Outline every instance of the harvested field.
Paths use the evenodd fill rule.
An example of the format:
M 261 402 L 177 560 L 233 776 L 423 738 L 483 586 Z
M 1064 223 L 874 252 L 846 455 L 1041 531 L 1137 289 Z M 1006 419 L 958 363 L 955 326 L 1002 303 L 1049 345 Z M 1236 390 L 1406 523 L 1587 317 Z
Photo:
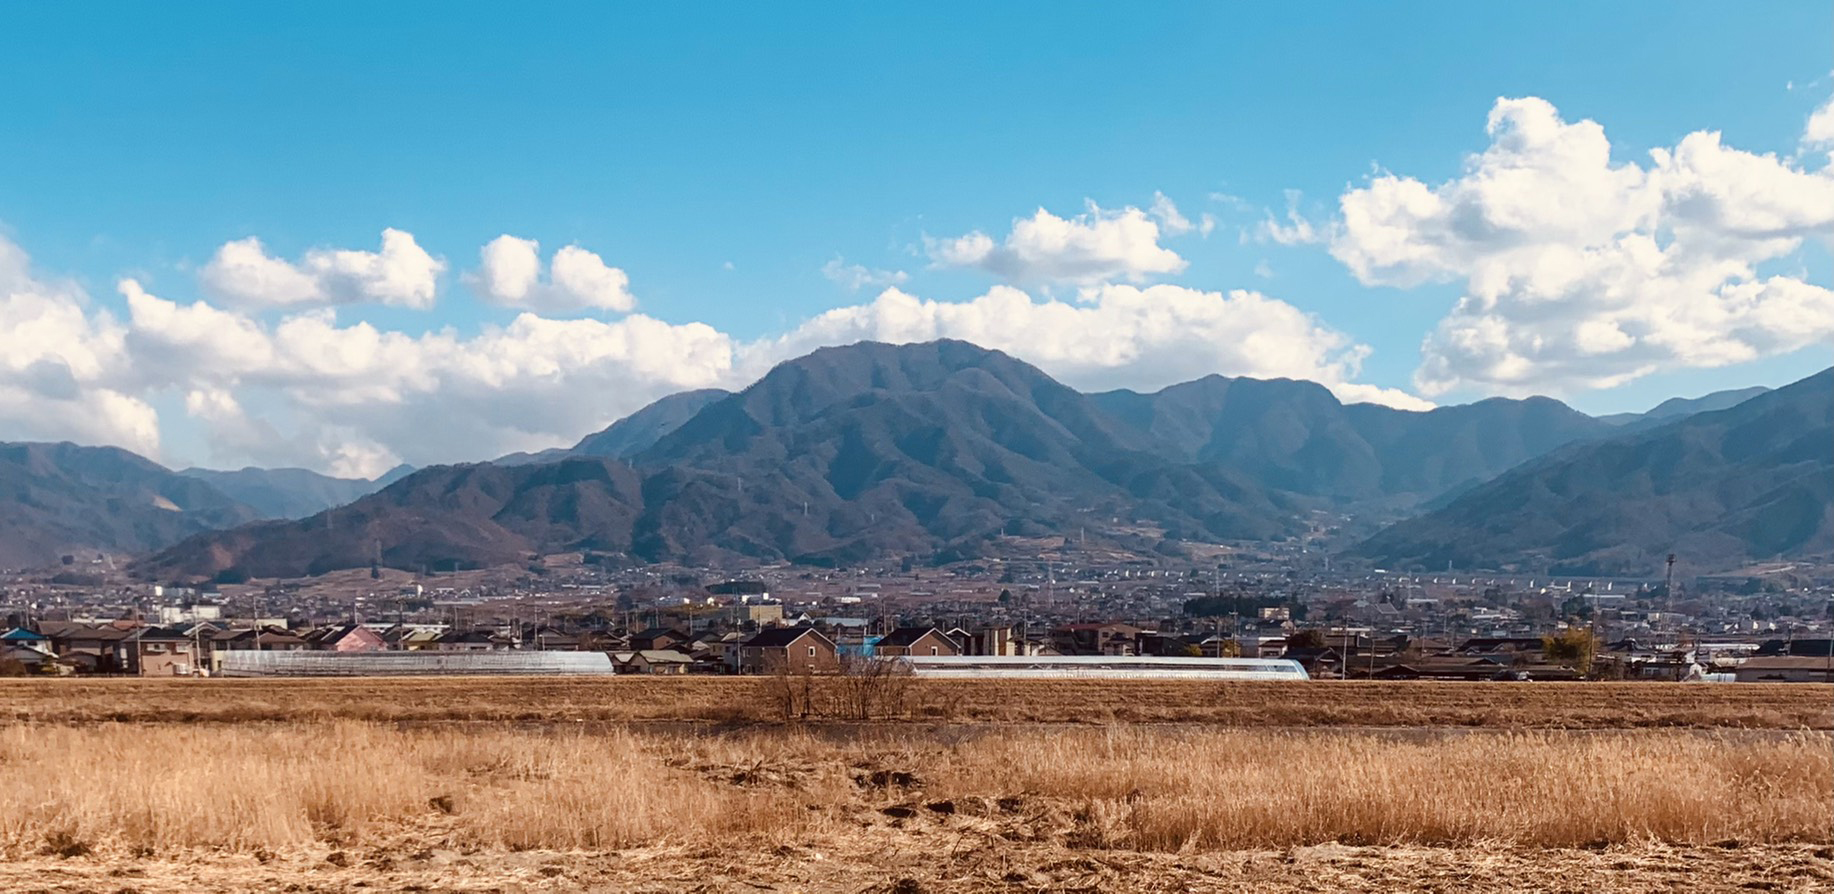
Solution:
M 34 680 L 0 682 L 0 806 L 0 890 L 153 893 L 203 890 L 392 891 L 1209 891 L 1694 890 L 1827 891 L 1834 885 L 1834 692 L 1829 687 L 1650 684 L 1215 683 L 1186 681 L 918 681 L 905 711 L 890 723 L 777 724 L 770 679 L 634 679 Z
M 683 890 L 835 889 L 896 891 L 1237 889 L 1446 890 L 1433 876 L 1457 878 L 1459 887 L 1608 891 L 1726 884 L 1806 892 L 1834 883 L 1834 748 L 1824 732 L 1763 739 L 1687 731 L 1483 732 L 1423 743 L 1358 733 L 1106 728 L 1050 734 L 1021 730 L 950 746 L 897 730 L 842 745 L 791 729 L 756 729 L 720 736 L 509 728 L 487 723 L 432 731 L 342 721 L 331 724 L 12 726 L 0 732 L 0 890 L 162 891 L 293 887 L 297 890 Z
M 1537 683 L 1116 681 L 1110 680 L 914 680 L 907 708 L 896 720 L 950 723 L 1190 723 L 1253 727 L 1436 727 L 1541 729 L 1712 728 L 1834 730 L 1834 686 L 1798 684 Z M 350 720 L 400 722 L 631 722 L 680 721 L 742 724 L 780 721 L 769 678 L 631 677 L 581 679 L 527 678 L 295 679 L 282 680 L 94 679 L 0 681 L 0 719 L 52 722 L 218 722 Z

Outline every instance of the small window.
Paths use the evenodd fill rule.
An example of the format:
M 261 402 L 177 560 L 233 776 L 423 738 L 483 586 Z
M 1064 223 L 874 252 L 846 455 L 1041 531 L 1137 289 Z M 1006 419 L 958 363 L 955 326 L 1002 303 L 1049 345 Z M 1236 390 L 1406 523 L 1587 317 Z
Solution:
M 930 654 L 934 656 L 939 654 L 938 651 L 938 647 L 934 646 L 930 646 Z
M 815 657 L 817 652 L 817 648 L 813 646 L 809 646 L 807 651 L 808 657 Z

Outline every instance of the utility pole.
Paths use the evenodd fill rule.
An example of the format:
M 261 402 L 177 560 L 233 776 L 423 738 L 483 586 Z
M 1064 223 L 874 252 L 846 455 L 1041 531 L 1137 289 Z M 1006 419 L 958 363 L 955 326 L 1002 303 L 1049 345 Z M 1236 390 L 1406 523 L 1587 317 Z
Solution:
M 1669 553 L 1666 558 L 1666 566 L 1664 592 L 1664 612 L 1671 615 L 1673 610 L 1674 588 L 1673 573 L 1677 555 L 1673 553 Z

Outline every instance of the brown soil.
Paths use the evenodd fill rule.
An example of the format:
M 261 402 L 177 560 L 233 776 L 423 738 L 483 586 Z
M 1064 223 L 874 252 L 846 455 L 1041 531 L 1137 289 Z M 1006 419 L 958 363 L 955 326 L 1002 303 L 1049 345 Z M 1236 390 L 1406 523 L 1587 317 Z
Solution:
M 467 853 L 404 842 L 389 847 L 250 855 L 199 854 L 181 859 L 146 860 L 123 854 L 65 859 L 46 857 L 0 864 L 0 891 L 172 894 L 206 891 L 379 892 L 451 891 L 736 892 L 782 891 L 943 892 L 994 891 L 1034 892 L 1315 891 L 1374 892 L 1536 891 L 1581 894 L 1657 891 L 1730 891 L 1819 892 L 1834 890 L 1834 847 L 1806 845 L 1724 846 L 1683 848 L 1649 845 L 1563 850 L 1511 847 L 1356 847 L 1340 845 L 1185 855 L 1072 849 L 1050 843 L 1016 844 L 988 836 L 971 817 L 881 825 L 852 836 L 819 838 L 768 849 L 722 846 L 654 848 L 597 853 L 537 851 Z

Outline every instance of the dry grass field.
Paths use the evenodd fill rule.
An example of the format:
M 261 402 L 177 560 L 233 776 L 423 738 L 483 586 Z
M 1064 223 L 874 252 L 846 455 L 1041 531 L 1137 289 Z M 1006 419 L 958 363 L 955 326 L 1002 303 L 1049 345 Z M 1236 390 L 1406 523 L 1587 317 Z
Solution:
M 1827 687 L 1627 685 L 922 681 L 904 718 L 879 724 L 775 724 L 768 680 L 481 678 L 330 680 L 47 680 L 0 682 L 0 794 L 0 891 L 94 892 L 289 891 L 1121 891 L 1834 890 L 1834 692 Z
M 1543 887 L 1673 875 L 1703 860 L 1738 865 L 1731 876 L 1785 890 L 1834 886 L 1834 748 L 1824 732 L 1761 739 L 1691 731 L 1487 732 L 1416 742 L 1371 733 L 1111 728 L 1049 733 L 1019 730 L 950 745 L 896 730 L 839 743 L 785 727 L 709 735 L 474 726 L 433 730 L 336 721 L 330 724 L 11 726 L 0 733 L 0 889 L 47 890 L 171 890 L 306 885 L 305 890 L 452 888 L 666 890 L 708 883 L 713 889 L 1064 890 L 1296 887 L 1330 877 L 1337 889 L 1399 889 L 1430 867 L 1500 884 L 1535 877 Z
M 1545 729 L 1699 728 L 1834 729 L 1834 686 L 1793 684 L 1720 685 L 1641 683 L 1244 682 L 1072 680 L 915 680 L 905 720 L 951 723 L 1190 723 L 1253 727 L 1435 727 Z M 614 722 L 681 721 L 743 724 L 781 720 L 769 678 L 627 676 L 617 678 L 193 679 L 0 680 L 0 719 L 45 722 L 216 722 L 353 720 L 387 722 Z

